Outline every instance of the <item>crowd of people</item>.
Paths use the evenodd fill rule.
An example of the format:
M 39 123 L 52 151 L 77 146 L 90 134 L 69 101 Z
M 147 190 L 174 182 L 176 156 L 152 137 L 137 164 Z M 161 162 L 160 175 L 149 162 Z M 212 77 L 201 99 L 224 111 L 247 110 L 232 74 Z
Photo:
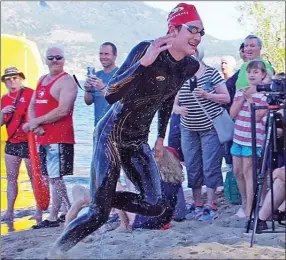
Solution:
M 168 16 L 168 34 L 153 41 L 143 41 L 134 47 L 120 68 L 116 66 L 117 48 L 111 41 L 100 45 L 99 56 L 103 69 L 86 77 L 84 101 L 86 105 L 94 104 L 94 118 L 93 153 L 90 172 L 90 190 L 78 185 L 73 188 L 73 199 L 71 204 L 63 176 L 73 174 L 75 135 L 73 125 L 73 111 L 78 89 L 75 81 L 64 69 L 65 57 L 63 49 L 56 47 L 47 48 L 45 59 L 50 73 L 39 78 L 35 91 L 24 85 L 25 75 L 15 67 L 7 67 L 1 79 L 9 91 L 1 99 L 1 126 L 6 125 L 8 136 L 5 149 L 5 159 L 7 175 L 7 189 L 8 209 L 1 221 L 14 221 L 14 205 L 18 190 L 17 181 L 20 163 L 24 158 L 30 178 L 31 168 L 27 138 L 27 132 L 36 134 L 44 181 L 49 182 L 52 188 L 52 202 L 48 217 L 42 221 L 42 212 L 38 207 L 33 217 L 36 221 L 35 229 L 59 226 L 61 222 L 65 222 L 65 230 L 57 241 L 53 251 L 66 251 L 117 215 L 120 220 L 118 231 L 130 231 L 137 228 L 166 229 L 170 227 L 170 222 L 188 220 L 210 222 L 218 217 L 216 194 L 223 189 L 222 161 L 224 157 L 228 170 L 234 173 L 242 200 L 241 207 L 233 218 L 249 220 L 254 193 L 253 186 L 250 111 L 250 104 L 267 105 L 265 94 L 256 90 L 258 84 L 270 83 L 272 78 L 285 78 L 285 73 L 275 73 L 272 65 L 261 57 L 262 41 L 257 35 L 248 35 L 238 49 L 243 63 L 236 72 L 236 59 L 232 56 L 222 56 L 221 61 L 221 72 L 204 62 L 204 51 L 199 45 L 205 31 L 200 16 L 193 5 L 179 4 Z M 274 206 L 280 213 L 285 211 L 285 162 L 281 159 L 274 172 Z M 226 109 L 235 123 L 233 139 L 222 144 L 212 122 Z M 257 156 L 262 157 L 265 135 L 267 110 L 260 110 L 256 114 Z M 266 187 L 265 198 L 259 213 L 258 229 L 267 229 L 266 221 L 270 216 L 271 199 Z M 158 136 L 153 152 L 147 143 L 150 123 L 158 110 Z M 186 168 L 188 185 L 192 190 L 193 201 L 185 201 L 182 185 L 184 167 Z M 163 146 L 169 118 L 170 128 L 167 147 Z M 202 200 L 202 185 L 207 186 L 207 201 Z M 282 143 L 283 131 L 283 126 L 277 128 L 278 139 Z M 120 173 L 124 174 L 126 186 L 122 185 L 119 180 Z M 85 213 L 78 214 L 85 207 Z

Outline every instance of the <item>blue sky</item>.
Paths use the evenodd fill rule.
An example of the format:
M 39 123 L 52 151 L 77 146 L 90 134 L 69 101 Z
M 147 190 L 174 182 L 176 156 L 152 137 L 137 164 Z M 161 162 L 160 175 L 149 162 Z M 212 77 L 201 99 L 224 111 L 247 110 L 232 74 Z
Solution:
M 237 20 L 237 17 L 239 17 L 239 12 L 234 8 L 238 5 L 238 1 L 144 1 L 144 3 L 153 7 L 162 9 L 168 12 L 179 3 L 183 2 L 195 5 L 203 21 L 206 33 L 207 33 L 217 38 L 225 40 L 240 39 L 245 37 L 250 33 L 240 25 Z

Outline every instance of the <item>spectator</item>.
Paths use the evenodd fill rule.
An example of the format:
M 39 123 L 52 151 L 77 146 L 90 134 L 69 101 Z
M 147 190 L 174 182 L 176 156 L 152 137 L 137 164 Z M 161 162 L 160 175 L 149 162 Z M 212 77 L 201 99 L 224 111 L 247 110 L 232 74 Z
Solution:
M 230 95 L 231 101 L 229 104 L 223 106 L 229 111 L 231 105 L 233 101 L 234 96 L 236 91 L 236 83 L 238 76 L 240 70 L 237 70 L 232 76 L 226 80 L 226 84 L 228 91 Z M 246 62 L 247 60 L 244 51 L 244 44 L 243 42 L 240 46 L 239 51 L 240 56 L 243 61 Z
M 229 85 L 229 79 L 233 76 L 235 72 L 234 70 L 236 65 L 236 61 L 234 57 L 232 56 L 223 56 L 221 60 L 221 69 L 223 76 L 225 80 Z M 230 148 L 232 144 L 232 141 L 230 141 L 223 144 L 223 156 L 225 160 L 226 165 L 226 169 L 224 169 L 228 172 L 232 170 L 232 157 L 230 153 Z M 225 105 L 230 107 L 229 105 Z
M 261 60 L 254 60 L 249 63 L 247 67 L 248 77 L 250 84 L 248 88 L 240 89 L 236 92 L 233 103 L 230 110 L 230 114 L 233 119 L 235 119 L 235 126 L 233 142 L 231 149 L 231 153 L 233 156 L 233 171 L 238 185 L 242 200 L 242 208 L 234 215 L 240 218 L 249 217 L 252 206 L 253 198 L 253 186 L 252 163 L 252 150 L 250 116 L 250 104 L 253 103 L 264 106 L 267 105 L 266 98 L 263 93 L 257 93 L 256 88 L 257 84 L 261 84 L 262 80 L 266 77 L 267 73 L 265 65 Z M 261 157 L 261 148 L 264 142 L 265 136 L 265 116 L 268 110 L 260 110 L 256 112 L 257 151 L 258 157 Z
M 247 60 L 244 50 L 244 42 L 240 45 L 239 52 L 240 57 L 245 63 Z
M 261 60 L 265 65 L 268 72 L 272 75 L 273 73 L 273 69 L 271 65 L 268 61 L 262 59 L 261 57 L 262 41 L 258 36 L 254 35 L 249 35 L 245 38 L 244 43 L 244 51 L 246 58 L 248 62 L 243 63 L 239 71 L 238 77 L 236 81 L 236 90 L 247 87 L 249 86 L 248 75 L 246 69 L 249 62 L 249 61 L 256 60 Z
M 181 128 L 182 148 L 185 160 L 188 178 L 188 187 L 192 188 L 193 192 L 194 202 L 191 207 L 188 218 L 197 218 L 202 221 L 210 221 L 218 217 L 217 209 L 214 203 L 215 197 L 215 188 L 223 186 L 223 180 L 221 170 L 221 164 L 222 156 L 221 145 L 212 123 L 205 114 L 197 100 L 199 100 L 201 104 L 209 114 L 212 119 L 216 118 L 222 111 L 222 104 L 227 104 L 230 100 L 227 90 L 222 78 L 217 70 L 207 65 L 200 61 L 200 67 L 194 77 L 186 81 L 176 97 L 174 107 L 174 112 L 181 115 Z M 204 207 L 202 203 L 201 190 L 204 183 L 207 187 L 207 203 Z
M 31 101 L 29 108 L 29 115 L 30 121 L 22 127 L 27 131 L 32 131 L 38 135 L 37 140 L 40 145 L 40 154 L 42 166 L 42 173 L 48 177 L 52 187 L 52 209 L 47 219 L 34 226 L 34 229 L 59 226 L 59 222 L 64 220 L 64 215 L 57 217 L 62 203 L 69 210 L 70 202 L 67 193 L 66 187 L 63 176 L 73 174 L 74 146 L 75 141 L 72 115 L 77 94 L 77 87 L 72 77 L 64 71 L 64 63 L 65 61 L 63 49 L 56 47 L 50 47 L 46 53 L 46 63 L 49 69 L 49 74 L 45 75 L 41 77 Z M 42 130 L 46 131 L 44 135 L 39 132 Z
M 109 42 L 104 42 L 100 47 L 99 54 L 99 58 L 102 65 L 103 69 L 98 71 L 92 76 L 88 76 L 85 85 L 86 92 L 84 96 L 85 103 L 88 105 L 94 104 L 94 127 L 95 127 L 98 122 L 104 115 L 110 107 L 104 96 L 106 91 L 106 86 L 109 81 L 117 70 L 118 68 L 115 63 L 117 56 L 117 48 L 113 43 Z M 91 163 L 91 175 L 96 173 L 92 173 L 92 169 L 95 169 L 94 165 L 95 161 L 93 156 L 92 158 Z M 95 130 L 94 128 L 93 140 L 94 145 Z
M 281 167 L 281 166 L 285 165 L 284 158 L 284 138 L 283 127 L 283 123 L 281 119 L 284 115 L 283 109 L 280 110 L 276 112 L 278 113 L 275 116 L 277 131 L 277 148 L 278 154 L 277 167 Z M 277 79 L 285 79 L 285 74 L 283 71 L 282 73 L 278 73 L 272 78 Z
M 88 77 L 85 83 L 85 87 L 86 91 L 84 96 L 84 100 L 87 105 L 94 104 L 94 127 L 97 123 L 100 120 L 110 107 L 110 106 L 105 99 L 104 95 L 106 90 L 106 86 L 109 81 L 117 70 L 117 66 L 115 65 L 115 61 L 117 57 L 117 48 L 113 43 L 109 42 L 105 42 L 100 46 L 99 57 L 100 61 L 102 65 L 103 69 L 98 71 L 92 76 Z
M 283 166 L 283 167 L 275 169 L 273 172 L 273 180 L 274 178 L 273 187 L 273 191 L 274 197 L 273 202 L 274 210 L 278 209 L 279 208 L 282 213 L 279 214 L 280 216 L 285 215 L 285 198 L 286 200 L 285 193 L 285 166 Z M 259 212 L 258 221 L 256 232 L 257 232 L 268 229 L 268 227 L 266 221 L 271 215 L 272 208 L 271 199 L 271 191 L 268 191 L 268 192 L 261 208 Z M 251 222 L 250 229 L 254 230 L 253 229 L 253 222 Z
M 15 67 L 9 67 L 5 69 L 4 75 L 0 78 L 8 89 L 8 93 L 1 98 L 1 126 L 5 124 L 7 131 L 8 137 L 5 148 L 5 160 L 7 180 L 7 196 L 8 204 L 6 213 L 1 218 L 2 221 L 13 221 L 14 217 L 14 206 L 18 193 L 18 187 L 17 180 L 18 178 L 20 165 L 23 159 L 24 159 L 29 177 L 32 183 L 31 166 L 29 157 L 28 142 L 27 134 L 21 129 L 26 120 L 26 112 L 33 94 L 33 89 L 23 86 L 23 81 L 25 78 L 24 74 Z M 42 217 L 41 211 L 37 208 L 35 215 L 31 218 L 40 221 Z
M 238 70 L 230 77 L 226 79 L 226 86 L 228 90 L 230 97 L 231 100 L 229 104 L 223 105 L 227 110 L 229 113 L 229 110 L 233 102 L 233 100 L 236 90 L 236 83 L 238 76 L 240 70 Z M 230 151 L 232 144 L 232 140 L 228 142 L 227 141 L 224 145 L 223 143 L 223 157 L 225 158 L 226 168 L 226 169 L 228 172 L 232 170 L 232 157 Z M 239 52 L 240 56 L 243 61 L 245 62 L 247 61 L 246 56 L 244 50 L 244 42 L 240 45 Z
M 232 56 L 223 56 L 221 60 L 221 70 L 225 80 L 227 80 L 231 77 L 232 77 L 235 72 L 236 61 L 234 57 Z

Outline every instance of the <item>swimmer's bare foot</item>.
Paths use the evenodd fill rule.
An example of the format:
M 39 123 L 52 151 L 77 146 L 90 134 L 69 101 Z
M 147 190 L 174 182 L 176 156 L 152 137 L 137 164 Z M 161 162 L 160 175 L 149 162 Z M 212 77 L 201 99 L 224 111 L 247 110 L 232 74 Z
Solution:
M 13 214 L 8 213 L 4 214 L 1 218 L 1 223 L 2 221 L 5 222 L 13 222 L 14 218 L 14 214 L 12 213 Z
M 46 259 L 68 259 L 68 256 L 66 252 L 64 252 L 57 248 L 57 249 L 54 247 L 52 247 L 50 251 L 48 253 Z

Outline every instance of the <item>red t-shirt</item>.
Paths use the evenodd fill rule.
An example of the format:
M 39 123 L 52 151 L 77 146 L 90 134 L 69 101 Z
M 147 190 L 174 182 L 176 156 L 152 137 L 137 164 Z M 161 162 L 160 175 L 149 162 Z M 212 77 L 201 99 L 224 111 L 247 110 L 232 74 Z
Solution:
M 14 115 L 11 113 L 4 114 L 4 124 L 8 123 L 7 122 L 11 117 L 13 115 L 12 121 L 10 123 L 7 128 L 8 140 L 8 141 L 12 143 L 16 143 L 27 142 L 27 134 L 23 131 L 22 127 L 23 125 L 26 121 L 26 115 L 34 90 L 33 90 L 29 88 L 25 88 L 18 103 L 14 112 Z M 20 93 L 20 89 L 19 91 L 13 93 L 5 94 L 1 99 L 1 110 L 5 107 L 9 105 L 14 105 L 15 101 Z M 24 116 L 24 119 L 21 123 L 21 121 Z

